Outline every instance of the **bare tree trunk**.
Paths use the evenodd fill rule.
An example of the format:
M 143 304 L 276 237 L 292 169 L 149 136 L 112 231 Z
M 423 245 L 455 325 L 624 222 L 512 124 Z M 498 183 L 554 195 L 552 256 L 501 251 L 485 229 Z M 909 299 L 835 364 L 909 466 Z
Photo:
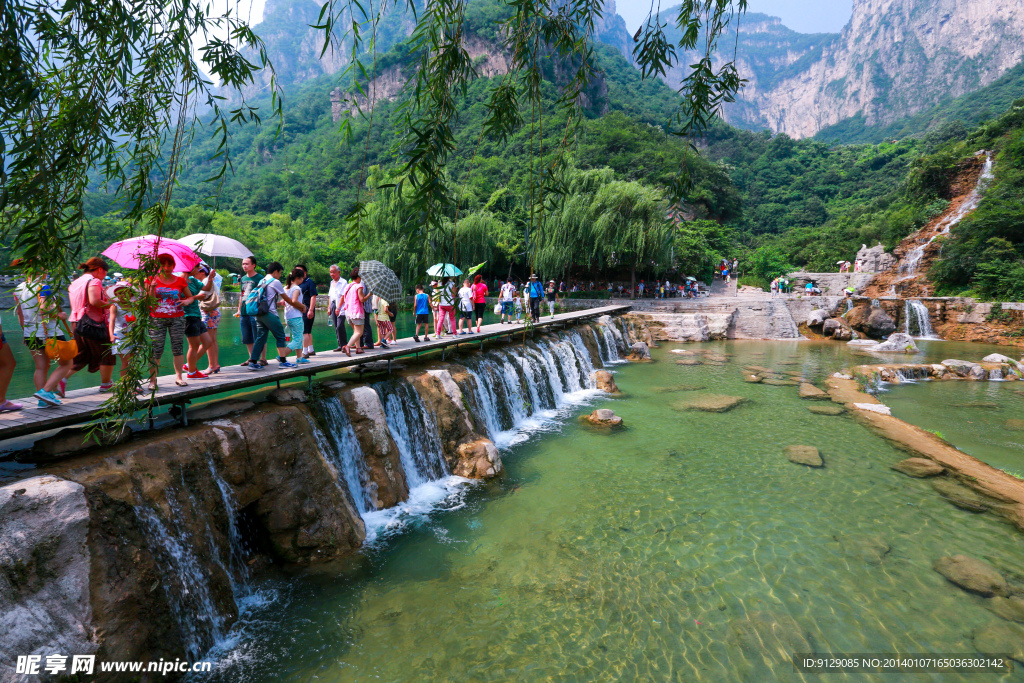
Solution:
M 630 299 L 636 299 L 636 269 L 635 263 L 631 265 L 631 288 Z

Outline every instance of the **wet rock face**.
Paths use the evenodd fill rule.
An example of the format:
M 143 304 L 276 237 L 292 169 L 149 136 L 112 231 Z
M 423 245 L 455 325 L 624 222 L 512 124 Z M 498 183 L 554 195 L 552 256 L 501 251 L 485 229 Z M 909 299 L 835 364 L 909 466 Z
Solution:
M 377 509 L 391 507 L 407 499 L 408 489 L 399 451 L 391 436 L 382 404 L 378 395 L 371 387 L 362 386 L 339 392 L 338 397 L 345 407 L 358 440 L 375 489 Z
M 499 452 L 493 442 L 485 438 L 481 438 L 476 440 L 460 444 L 457 449 L 457 461 L 452 471 L 454 475 L 477 479 L 488 478 L 498 475 L 502 468 L 502 464 Z
M 616 394 L 620 392 L 611 373 L 605 370 L 598 370 L 593 373 L 593 378 L 595 382 L 595 387 L 600 390 L 610 394 Z
M 9 672 L 15 671 L 16 656 L 39 651 L 84 654 L 96 652 L 97 647 L 90 634 L 92 614 L 89 591 L 90 554 L 88 545 L 89 513 L 83 486 L 51 476 L 42 476 L 20 481 L 0 488 L 0 625 L 0 667 Z
M 861 305 L 854 308 L 844 315 L 851 328 L 870 337 L 878 339 L 891 335 L 896 329 L 895 321 L 882 308 L 875 306 L 865 306 Z
M 807 321 L 807 325 L 812 328 L 822 326 L 831 317 L 828 311 L 820 309 L 814 309 L 809 315 Z
M 592 425 L 606 427 L 617 427 L 621 426 L 623 422 L 622 418 L 609 409 L 598 409 L 583 418 L 587 422 Z
M 986 512 L 992 507 L 994 501 L 983 495 L 951 479 L 942 478 L 932 481 L 932 487 L 946 500 L 957 507 L 970 512 Z
M 1008 621 L 1020 622 L 1024 622 L 1024 597 L 1017 596 L 1005 597 L 997 596 L 990 599 L 985 602 L 985 607 L 998 616 Z
M 630 354 L 626 357 L 629 361 L 650 361 L 651 359 L 648 344 L 643 341 L 632 343 Z
M 974 373 L 976 368 L 983 370 L 979 364 L 968 361 L 956 359 L 942 360 L 941 364 L 949 372 L 959 377 L 965 378 L 970 376 Z
M 917 353 L 918 349 L 912 337 L 903 333 L 892 333 L 888 339 L 870 349 L 873 352 L 908 353 Z
M 1004 596 L 1008 593 L 1008 586 L 1006 581 L 1003 577 L 992 565 L 979 559 L 959 554 L 940 558 L 933 563 L 933 569 L 951 582 L 968 591 L 987 597 L 995 595 Z

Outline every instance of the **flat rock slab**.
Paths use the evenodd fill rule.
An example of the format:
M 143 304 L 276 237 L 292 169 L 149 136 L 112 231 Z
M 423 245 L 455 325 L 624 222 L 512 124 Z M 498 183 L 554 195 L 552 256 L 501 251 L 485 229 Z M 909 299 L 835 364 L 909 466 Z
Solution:
M 700 352 L 695 351 L 691 350 L 677 349 L 673 349 L 669 352 L 683 356 L 695 356 L 700 355 Z
M 984 512 L 990 509 L 993 502 L 988 498 L 961 484 L 951 479 L 943 478 L 932 481 L 932 487 L 949 502 L 959 508 L 972 512 Z
M 743 380 L 748 383 L 763 383 L 763 377 L 753 374 L 743 374 Z
M 923 458 L 907 458 L 891 466 L 891 468 L 912 477 L 919 478 L 926 478 L 940 475 L 945 472 L 945 468 L 931 460 Z
M 819 468 L 824 466 L 824 462 L 819 453 L 818 449 L 812 446 L 802 445 L 791 445 L 784 448 L 784 453 L 790 462 L 811 467 Z
M 743 370 L 755 373 L 763 373 L 774 374 L 774 371 L 768 368 L 762 366 L 754 365 L 747 365 L 749 366 L 744 366 Z
M 1024 431 L 1024 419 L 1013 418 L 1007 419 L 1004 424 L 1004 428 L 1011 431 Z
M 846 412 L 845 408 L 839 405 L 831 404 L 825 404 L 821 405 L 814 405 L 808 406 L 808 410 L 812 413 L 820 415 L 835 416 L 841 415 Z
M 810 383 L 804 382 L 799 385 L 799 396 L 804 399 L 819 400 L 829 400 L 829 397 L 827 393 Z
M 706 394 L 675 402 L 671 405 L 675 410 L 688 411 L 717 412 L 716 413 L 726 412 L 748 401 L 748 399 L 744 397 L 710 394 Z
M 707 354 L 703 357 L 708 361 L 716 363 L 727 363 L 729 359 L 728 356 L 713 354 Z
M 1024 598 L 1017 596 L 1008 597 L 995 596 L 985 602 L 985 607 L 998 616 L 1008 621 L 1020 622 L 1024 622 Z
M 1008 586 L 1004 577 L 989 563 L 979 559 L 965 555 L 960 554 L 940 558 L 933 563 L 933 569 L 948 580 L 963 589 L 987 597 L 996 595 L 1005 596 L 1008 592 Z
M 976 650 L 984 654 L 1003 655 L 1008 655 L 1017 662 L 1024 663 L 1024 629 L 1021 625 L 1005 622 L 993 622 L 992 624 L 976 629 L 973 635 L 973 644 Z
M 778 379 L 770 377 L 763 380 L 763 384 L 774 386 L 797 386 L 801 383 L 791 379 Z
M 676 365 L 691 366 L 695 366 L 704 364 L 702 360 L 689 358 L 685 358 L 676 361 Z

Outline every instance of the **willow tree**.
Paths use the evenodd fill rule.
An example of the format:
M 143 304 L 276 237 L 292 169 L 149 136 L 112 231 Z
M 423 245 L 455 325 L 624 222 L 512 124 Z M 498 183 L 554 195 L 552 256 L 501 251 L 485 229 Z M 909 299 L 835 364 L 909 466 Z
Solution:
M 589 218 L 592 222 L 596 239 L 609 260 L 630 267 L 632 291 L 635 297 L 636 271 L 638 267 L 659 269 L 667 264 L 672 234 L 672 224 L 666 217 L 667 205 L 660 193 L 654 189 L 636 182 L 615 181 L 599 188 L 591 204 Z

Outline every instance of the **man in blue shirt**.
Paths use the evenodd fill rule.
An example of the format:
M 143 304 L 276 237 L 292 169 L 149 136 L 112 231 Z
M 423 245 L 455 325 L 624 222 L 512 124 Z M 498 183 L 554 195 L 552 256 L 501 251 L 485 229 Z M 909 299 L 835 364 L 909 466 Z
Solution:
M 415 315 L 415 322 L 414 341 L 419 342 L 420 340 L 418 336 L 421 324 L 424 330 L 424 341 L 430 341 L 428 334 L 431 308 L 429 297 L 425 292 L 423 284 L 417 284 L 416 288 L 415 305 L 414 313 Z
M 531 317 L 534 323 L 540 322 L 540 303 L 544 296 L 544 288 L 536 274 L 532 274 L 529 279 L 528 292 Z
M 305 278 L 299 286 L 301 292 L 303 305 L 307 307 L 303 320 L 303 329 L 302 348 L 299 355 L 306 358 L 315 355 L 312 336 L 312 331 L 315 318 L 317 291 L 316 286 L 309 274 L 308 268 L 300 263 L 294 267 L 299 268 L 305 273 Z

